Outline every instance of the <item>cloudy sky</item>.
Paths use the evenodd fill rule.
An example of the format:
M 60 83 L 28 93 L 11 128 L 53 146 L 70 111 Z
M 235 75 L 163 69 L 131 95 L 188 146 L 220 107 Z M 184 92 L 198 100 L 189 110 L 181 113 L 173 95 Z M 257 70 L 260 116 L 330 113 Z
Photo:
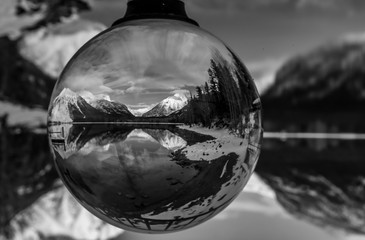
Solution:
M 316 47 L 350 34 L 355 34 L 365 32 L 365 1 L 361 0 L 185 0 L 187 12 L 189 16 L 199 22 L 200 26 L 217 36 L 229 45 L 240 57 L 249 68 L 255 78 L 260 89 L 264 89 L 267 84 L 273 80 L 273 73 L 285 60 L 295 55 L 304 53 Z M 85 13 L 84 17 L 102 22 L 108 26 L 116 19 L 123 15 L 125 10 L 126 0 L 95 0 L 93 12 Z
M 163 24 L 149 21 L 147 25 L 131 25 L 114 29 L 93 40 L 77 57 L 71 61 L 61 79 L 60 91 L 65 87 L 77 92 L 86 91 L 96 94 L 108 94 L 111 99 L 122 103 L 133 109 L 137 109 L 156 104 L 169 96 L 182 94 L 190 97 L 190 92 L 194 95 L 196 86 L 202 86 L 209 78 L 208 71 L 213 54 L 216 49 L 228 62 L 232 61 L 228 51 L 221 43 L 209 34 L 202 32 L 197 28 L 191 28 L 191 25 L 183 22 L 179 25 L 169 22 Z

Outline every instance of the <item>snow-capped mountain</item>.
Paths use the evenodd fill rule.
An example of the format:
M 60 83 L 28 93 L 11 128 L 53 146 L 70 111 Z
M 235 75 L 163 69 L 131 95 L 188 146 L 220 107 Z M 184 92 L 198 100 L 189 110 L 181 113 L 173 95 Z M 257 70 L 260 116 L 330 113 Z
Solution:
M 138 108 L 136 109 L 129 106 L 128 105 L 128 109 L 133 115 L 138 117 L 143 115 L 145 113 L 149 111 L 153 108 L 153 104 L 152 106 L 148 106 L 140 108 Z
M 98 96 L 94 96 L 90 93 L 86 94 L 86 99 L 82 97 L 78 94 L 67 88 L 65 88 L 54 100 L 51 108 L 49 117 L 50 121 L 55 122 L 92 121 L 122 121 L 135 117 L 129 111 L 127 107 L 123 104 L 107 100 L 105 97 L 101 98 Z
M 188 100 L 186 96 L 182 94 L 177 93 L 172 96 L 166 98 L 159 103 L 149 111 L 143 114 L 142 116 L 145 117 L 156 117 L 167 116 L 174 112 L 179 110 L 186 106 L 188 102 Z
M 99 94 L 95 95 L 88 91 L 82 91 L 78 93 L 80 94 L 79 95 L 87 101 L 91 106 L 96 107 L 97 107 L 96 101 L 99 100 L 104 100 L 111 101 L 110 97 L 108 95 L 104 94 Z
M 101 94 L 95 95 L 90 92 L 86 91 L 82 91 L 81 93 L 80 91 L 80 96 L 85 99 L 85 101 L 93 107 L 107 114 L 131 114 L 126 106 L 120 103 L 112 101 L 109 96 L 105 94 Z
M 53 100 L 53 105 L 50 112 L 50 119 L 51 121 L 64 122 L 72 122 L 73 120 L 71 116 L 71 112 L 70 108 L 71 106 L 75 106 L 80 112 L 82 112 L 78 105 L 78 98 L 79 96 L 74 92 L 67 88 L 66 88 L 62 90 L 62 92 Z

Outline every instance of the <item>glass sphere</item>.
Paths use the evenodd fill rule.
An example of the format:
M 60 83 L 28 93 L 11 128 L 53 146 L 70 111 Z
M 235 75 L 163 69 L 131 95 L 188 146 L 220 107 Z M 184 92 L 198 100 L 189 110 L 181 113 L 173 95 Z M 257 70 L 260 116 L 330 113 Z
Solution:
M 56 167 L 64 183 L 72 194 L 86 209 L 107 222 L 123 229 L 140 232 L 169 232 L 181 230 L 200 224 L 223 210 L 242 190 L 252 173 L 259 155 L 262 132 L 260 99 L 250 74 L 234 53 L 215 37 L 196 26 L 182 21 L 162 19 L 143 19 L 122 23 L 103 32 L 84 45 L 67 64 L 58 81 L 53 92 L 48 114 L 48 126 L 50 143 L 54 156 Z

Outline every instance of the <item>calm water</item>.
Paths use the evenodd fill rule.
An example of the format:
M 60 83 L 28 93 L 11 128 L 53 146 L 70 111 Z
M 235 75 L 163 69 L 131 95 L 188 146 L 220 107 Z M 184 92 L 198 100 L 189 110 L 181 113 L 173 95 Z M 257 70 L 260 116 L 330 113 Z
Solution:
M 251 175 L 257 160 L 259 149 L 256 142 L 252 142 L 251 134 L 242 135 L 234 134 L 222 129 L 218 130 L 194 126 L 178 126 L 170 124 L 139 124 L 134 122 L 129 124 L 69 124 L 53 125 L 49 127 L 49 132 L 52 148 L 59 173 L 73 195 L 88 209 L 96 215 L 112 224 L 128 229 L 132 228 L 143 231 L 173 231 L 185 229 L 196 225 L 216 215 L 228 205 L 239 194 Z
M 236 201 L 217 217 L 203 225 L 190 230 L 172 235 L 147 236 L 131 233 L 127 233 L 119 239 L 273 239 L 277 240 L 308 239 L 328 240 L 333 239 L 365 239 L 365 140 L 360 140 L 313 138 L 303 138 L 285 139 L 282 134 L 281 138 L 268 138 L 264 140 L 259 162 L 256 168 L 256 176 L 250 182 L 248 188 L 244 190 Z M 262 187 L 262 181 L 268 188 Z
M 365 237 L 365 141 L 360 139 L 355 140 L 331 138 L 282 138 L 268 138 L 264 139 L 260 158 L 255 170 L 255 174 L 248 186 L 228 208 L 208 222 L 186 231 L 167 235 L 157 235 L 149 236 L 132 233 L 125 233 L 120 239 L 215 239 L 219 236 L 225 239 L 242 239 L 243 235 L 248 239 L 355 239 L 350 237 L 357 236 L 359 240 L 364 233 Z M 111 145 L 122 142 L 120 151 L 128 151 L 136 156 L 141 156 L 147 152 L 153 153 L 155 161 L 164 161 L 161 156 L 165 157 L 187 146 L 210 140 L 209 136 L 195 136 L 195 133 L 150 129 L 129 129 L 125 132 L 112 131 L 102 137 L 96 132 L 89 132 L 88 138 L 81 139 L 73 147 L 89 151 L 88 146 L 97 144 L 100 149 L 93 150 L 96 157 L 103 157 L 99 153 L 105 151 L 112 151 Z M 47 169 L 47 177 L 33 179 L 43 186 L 42 191 L 34 190 L 34 196 L 38 196 L 47 189 L 52 188 L 41 184 L 54 179 L 54 172 L 49 170 L 49 166 L 44 160 L 50 150 L 41 143 L 46 141 L 47 136 L 38 134 L 12 134 L 7 143 L 11 147 L 14 143 L 33 142 L 33 148 L 23 149 L 35 159 L 39 159 L 36 164 L 37 168 L 31 168 L 34 175 Z M 17 173 L 17 178 L 25 180 L 22 185 L 20 180 L 16 182 L 6 181 L 7 189 L 29 184 L 29 172 L 23 174 Z M 15 207 L 20 208 L 28 206 L 24 201 L 24 196 L 18 196 Z M 21 160 L 21 156 L 12 150 L 10 155 Z M 56 141 L 56 147 L 61 151 L 65 146 Z M 34 165 L 30 158 L 24 164 Z M 7 166 L 11 172 L 12 166 L 9 162 Z M 8 206 L 12 203 L 4 199 Z M 65 157 L 69 154 L 64 150 Z M 218 194 L 210 191 L 211 195 Z

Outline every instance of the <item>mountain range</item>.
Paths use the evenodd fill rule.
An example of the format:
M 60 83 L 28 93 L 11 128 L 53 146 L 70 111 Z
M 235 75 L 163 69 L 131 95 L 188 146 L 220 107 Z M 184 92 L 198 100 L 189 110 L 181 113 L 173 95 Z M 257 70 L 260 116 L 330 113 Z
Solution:
M 283 65 L 278 71 L 274 82 L 262 96 L 263 104 L 267 111 L 273 111 L 289 109 L 319 111 L 337 111 L 340 109 L 348 111 L 362 109 L 365 102 L 365 72 L 364 68 L 365 60 L 365 40 L 343 40 L 343 39 L 318 48 L 306 54 L 292 58 Z
M 49 115 L 49 119 L 53 122 L 79 122 L 98 121 L 102 122 L 127 121 L 138 121 L 138 117 L 132 114 L 126 105 L 113 101 L 106 95 L 94 95 L 90 92 L 84 91 L 76 93 L 65 87 L 58 96 L 54 100 Z M 187 105 L 187 99 L 184 95 L 176 94 L 173 96 L 167 97 L 150 110 L 142 115 L 139 119 L 141 121 L 149 121 L 145 118 L 154 118 L 165 117 L 179 111 Z
M 97 98 L 97 97 L 91 99 L 90 94 L 86 99 L 66 87 L 54 100 L 49 114 L 49 119 L 53 122 L 73 122 L 102 121 L 106 122 L 111 121 L 127 121 L 134 118 L 134 116 L 128 109 L 124 104 Z

